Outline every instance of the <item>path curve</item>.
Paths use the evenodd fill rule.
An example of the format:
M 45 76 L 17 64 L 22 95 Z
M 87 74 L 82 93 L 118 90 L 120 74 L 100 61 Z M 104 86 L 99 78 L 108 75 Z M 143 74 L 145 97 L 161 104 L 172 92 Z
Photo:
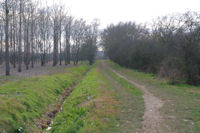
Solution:
M 102 62 L 102 65 L 110 70 L 121 78 L 127 81 L 137 88 L 138 88 L 145 94 L 143 95 L 145 106 L 145 110 L 143 118 L 142 127 L 140 131 L 138 132 L 143 133 L 158 133 L 160 128 L 160 124 L 162 121 L 162 117 L 159 111 L 159 110 L 163 105 L 163 101 L 156 97 L 151 93 L 148 91 L 146 87 L 135 82 L 131 80 L 130 80 L 116 71 L 108 65 L 106 63 Z

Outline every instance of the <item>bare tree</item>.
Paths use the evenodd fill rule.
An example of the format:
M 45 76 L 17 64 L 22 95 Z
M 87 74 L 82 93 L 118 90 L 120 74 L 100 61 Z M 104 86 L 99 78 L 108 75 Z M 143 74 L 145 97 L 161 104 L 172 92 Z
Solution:
M 31 0 L 5 0 L 0 3 L 4 3 L 4 6 L 2 6 L 0 14 L 0 64 L 6 64 L 6 72 L 8 75 L 8 68 L 10 67 L 10 63 L 15 68 L 17 64 L 17 71 L 20 72 L 22 71 L 22 67 L 24 64 L 26 69 L 29 69 L 30 65 L 33 69 L 35 63 L 41 63 L 41 66 L 45 66 L 49 61 L 53 60 L 53 66 L 58 64 L 62 65 L 62 60 L 65 59 L 65 65 L 70 64 L 70 60 L 73 58 L 74 64 L 78 64 L 78 61 L 82 58 L 80 53 L 82 45 L 86 42 L 87 34 L 87 27 L 86 22 L 82 19 L 78 19 L 74 21 L 72 16 L 68 16 L 64 9 L 64 6 L 55 4 L 51 7 L 38 6 L 38 2 Z
M 88 25 L 87 28 L 85 36 L 85 40 L 81 48 L 81 54 L 82 58 L 85 58 L 83 59 L 88 60 L 90 65 L 92 65 L 94 62 L 97 49 L 97 45 L 98 29 L 99 24 L 98 20 L 94 20 L 91 25 Z
M 65 65 L 71 64 L 70 63 L 70 45 L 71 47 L 70 42 L 71 35 L 72 23 L 73 19 L 70 15 L 69 17 L 66 17 L 65 22 L 65 29 L 64 27 L 65 35 L 65 51 L 64 49 L 65 53 L 64 56 L 65 54 Z
M 3 62 L 3 39 L 4 33 L 3 35 L 4 29 L 3 31 L 4 27 L 3 29 L 3 23 L 1 23 L 0 28 L 0 66 Z M 2 20 L 1 19 L 1 21 L 2 21 Z
M 31 14 L 30 7 L 31 3 L 29 0 L 26 5 L 27 6 L 24 6 L 23 18 L 24 22 L 24 63 L 26 67 L 27 71 L 29 69 L 30 59 L 30 41 L 29 36 L 30 36 L 29 32 L 30 24 Z
M 15 1 L 17 0 L 13 1 L 12 6 L 12 23 L 11 27 L 12 25 L 11 30 L 11 40 L 10 41 L 12 49 L 12 54 L 11 63 L 13 64 L 13 68 L 16 68 L 16 28 L 17 30 L 16 21 L 16 15 L 17 5 L 17 1 Z
M 18 72 L 21 72 L 22 71 L 22 67 L 21 69 L 22 65 L 21 67 L 22 63 L 22 11 L 23 13 L 22 8 L 22 3 L 23 5 L 22 0 L 20 0 L 20 5 L 19 9 L 20 7 L 19 16 L 19 37 L 18 52 Z
M 63 23 L 62 25 L 64 19 L 63 19 L 65 15 L 64 12 L 64 7 L 60 5 L 59 8 L 60 8 L 59 11 L 59 27 L 60 25 L 59 29 L 60 31 L 59 35 L 60 49 L 60 54 L 59 58 L 60 62 L 60 65 L 62 65 L 62 34 L 63 28 L 62 27 Z
M 31 3 L 30 5 L 31 19 L 31 67 L 34 68 L 34 34 L 35 36 L 34 32 L 35 24 L 37 17 L 35 14 L 36 14 L 36 9 L 37 3 L 33 4 L 35 3 Z
M 75 20 L 72 28 L 72 38 L 74 43 L 72 47 L 72 57 L 75 65 L 79 63 L 78 62 L 80 59 L 80 53 L 81 45 L 82 45 L 84 41 L 84 37 L 86 29 L 86 22 L 82 19 L 78 20 Z
M 5 54 L 6 68 L 6 75 L 10 75 L 10 71 L 9 60 L 9 33 L 8 35 L 9 27 L 9 13 L 8 0 L 5 0 L 5 17 L 6 15 L 5 20 L 5 35 L 6 49 Z
M 53 33 L 54 31 L 53 36 L 54 45 L 53 52 L 53 66 L 56 66 L 58 62 L 58 48 L 59 34 L 59 12 L 57 7 L 56 9 L 56 5 L 53 10 Z

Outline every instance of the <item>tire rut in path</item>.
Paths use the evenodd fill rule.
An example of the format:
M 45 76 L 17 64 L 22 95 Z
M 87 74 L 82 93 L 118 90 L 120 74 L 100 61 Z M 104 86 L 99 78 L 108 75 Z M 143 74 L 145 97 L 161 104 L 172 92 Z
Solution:
M 138 88 L 145 94 L 143 95 L 145 106 L 145 110 L 143 118 L 142 127 L 139 132 L 144 133 L 159 133 L 160 131 L 160 125 L 162 121 L 162 117 L 159 111 L 159 110 L 163 105 L 163 101 L 162 101 L 158 98 L 153 95 L 153 94 L 148 91 L 146 87 L 135 82 L 131 80 L 130 80 L 113 69 L 105 63 L 103 61 L 102 65 L 107 68 L 109 69 L 118 76 L 123 79 L 127 81 L 137 88 Z

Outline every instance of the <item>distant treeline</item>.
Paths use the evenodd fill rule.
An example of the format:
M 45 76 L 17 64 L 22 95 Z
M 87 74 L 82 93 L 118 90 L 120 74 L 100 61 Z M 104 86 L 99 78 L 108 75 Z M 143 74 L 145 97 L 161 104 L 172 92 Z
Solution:
M 200 84 L 200 14 L 196 12 L 187 12 L 183 14 L 175 14 L 162 17 L 159 18 L 150 25 L 135 24 L 134 22 L 120 23 L 116 25 L 111 25 L 106 28 L 102 34 L 102 42 L 101 42 L 108 57 L 115 62 L 121 65 L 146 72 L 155 73 L 159 75 L 157 76 L 164 77 L 170 79 L 170 83 L 178 83 L 183 80 L 189 84 L 198 85 Z

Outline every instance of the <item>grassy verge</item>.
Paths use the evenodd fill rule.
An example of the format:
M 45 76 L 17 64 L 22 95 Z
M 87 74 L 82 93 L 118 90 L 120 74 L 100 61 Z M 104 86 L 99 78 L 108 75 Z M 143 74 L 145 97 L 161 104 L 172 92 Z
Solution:
M 114 133 L 122 131 L 126 132 L 119 126 L 126 126 L 121 119 L 121 118 L 125 118 L 128 122 L 128 115 L 124 116 L 121 112 L 123 110 L 130 111 L 129 109 L 133 110 L 131 118 L 129 115 L 129 118 L 133 119 L 130 124 L 134 128 L 131 128 L 131 132 L 135 131 L 141 127 L 141 119 L 143 114 L 144 108 L 144 103 L 142 97 L 142 93 L 127 82 L 117 77 L 115 74 L 108 70 L 104 70 L 100 63 L 97 63 L 85 77 L 76 87 L 69 97 L 68 97 L 63 105 L 62 110 L 56 117 L 53 122 L 52 129 L 48 132 L 65 133 Z M 125 97 L 119 97 L 122 95 L 118 94 L 122 91 L 125 91 L 128 96 L 131 100 L 132 104 L 124 102 Z M 120 92 L 117 87 L 113 84 L 113 80 L 119 83 L 122 87 Z M 108 74 L 108 78 L 104 73 L 104 72 Z M 108 79 L 112 77 L 112 80 Z
M 95 66 L 77 86 L 71 94 L 69 98 L 64 102 L 62 112 L 59 113 L 54 120 L 51 131 L 50 132 L 64 133 L 62 132 L 69 133 L 73 133 L 77 132 L 82 133 L 89 132 L 87 133 L 100 132 L 106 132 L 106 128 L 107 129 L 113 125 L 113 121 L 112 123 L 110 119 L 114 117 L 112 113 L 108 111 L 108 109 L 115 111 L 112 103 L 117 102 L 111 97 L 113 96 L 106 96 L 110 93 L 107 89 L 108 85 L 107 82 L 96 67 Z M 105 121 L 104 118 L 108 118 Z
M 107 61 L 107 63 L 120 73 L 125 74 L 128 78 L 146 86 L 149 90 L 152 93 L 157 97 L 163 100 L 164 101 L 164 105 L 160 110 L 163 116 L 163 121 L 162 126 L 163 132 L 181 132 L 185 133 L 189 132 L 194 133 L 199 133 L 200 131 L 200 103 L 199 105 L 200 99 L 200 87 L 193 86 L 185 84 L 181 84 L 173 85 L 168 84 L 167 81 L 159 79 L 154 75 L 146 73 L 140 72 L 134 70 L 121 67 L 113 62 Z
M 120 103 L 118 106 L 120 113 L 118 117 L 118 121 L 119 121 L 117 132 L 138 132 L 142 125 L 141 123 L 144 112 L 144 101 L 142 97 L 143 95 L 141 91 L 128 82 L 126 80 L 122 79 L 115 74 L 113 72 L 106 68 L 103 69 L 103 70 L 105 74 L 110 80 L 110 84 L 114 84 L 112 85 L 115 86 L 116 96 L 118 100 Z
M 133 86 L 132 84 L 127 81 L 123 79 L 122 79 L 112 72 L 110 70 L 110 75 L 112 75 L 115 80 L 121 84 L 123 88 L 120 89 L 124 89 L 132 96 L 130 100 L 134 101 L 134 105 L 133 103 L 130 108 L 132 109 L 132 111 L 130 115 L 127 117 L 132 117 L 132 123 L 133 127 L 132 132 L 138 132 L 136 131 L 142 127 L 141 121 L 142 123 L 142 118 L 144 114 L 144 101 L 142 96 L 143 96 L 142 92 L 138 89 Z M 122 106 L 122 110 L 123 108 L 125 106 Z M 121 104 L 125 104 L 127 103 L 123 103 Z
M 90 68 L 86 65 L 81 66 L 68 68 L 62 73 L 46 75 L 47 76 L 40 76 L 16 81 L 12 81 L 5 83 L 0 86 L 0 132 L 18 132 L 18 129 L 23 129 L 23 131 L 31 130 L 38 127 L 34 126 L 35 119 L 39 119 L 47 107 L 55 102 L 56 98 L 60 96 L 64 89 L 72 86 L 76 82 L 81 79 L 82 75 Z

